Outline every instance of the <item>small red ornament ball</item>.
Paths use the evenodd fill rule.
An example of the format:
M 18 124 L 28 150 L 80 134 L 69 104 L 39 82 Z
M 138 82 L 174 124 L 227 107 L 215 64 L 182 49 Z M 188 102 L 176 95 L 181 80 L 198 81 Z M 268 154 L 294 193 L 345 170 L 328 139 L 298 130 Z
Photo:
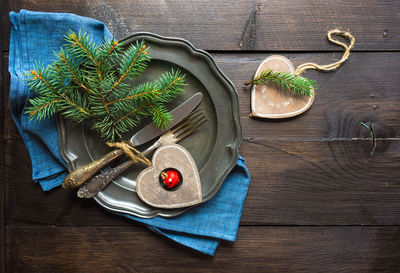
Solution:
M 178 172 L 174 170 L 169 170 L 165 172 L 165 175 L 163 179 L 163 182 L 166 188 L 171 189 L 179 185 L 180 181 L 180 177 Z

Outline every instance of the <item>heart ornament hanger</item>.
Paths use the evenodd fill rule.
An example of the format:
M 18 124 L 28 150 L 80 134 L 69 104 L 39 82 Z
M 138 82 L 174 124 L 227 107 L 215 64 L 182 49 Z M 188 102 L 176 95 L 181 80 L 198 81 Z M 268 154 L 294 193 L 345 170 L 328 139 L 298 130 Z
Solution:
M 330 64 L 325 65 L 321 65 L 314 63 L 306 63 L 299 65 L 296 70 L 290 60 L 283 56 L 277 55 L 273 55 L 266 58 L 259 66 L 252 81 L 244 83 L 246 85 L 253 84 L 251 95 L 251 110 L 250 117 L 267 118 L 271 119 L 288 118 L 299 115 L 308 110 L 314 101 L 315 94 L 314 89 L 315 81 L 307 79 L 301 76 L 303 72 L 310 69 L 314 69 L 327 72 L 335 70 L 347 60 L 354 45 L 355 39 L 350 33 L 336 29 L 329 31 L 327 37 L 330 42 L 341 46 L 346 50 L 340 60 Z M 333 38 L 332 35 L 342 36 L 350 41 L 349 45 Z
M 202 202 L 202 192 L 201 183 L 197 167 L 190 153 L 183 147 L 176 144 L 161 146 L 154 154 L 152 160 L 152 166 L 145 169 L 138 175 L 136 189 L 137 193 L 141 200 L 151 206 L 159 208 L 168 208 L 168 209 L 192 206 Z
M 313 91 L 312 97 L 293 94 L 292 92 L 284 92 L 274 85 L 253 85 L 251 97 L 251 117 L 271 118 L 272 119 L 293 117 L 302 113 L 309 109 L 313 102 L 315 96 Z M 255 75 L 258 76 L 263 71 L 270 69 L 276 72 L 288 72 L 295 73 L 295 69 L 290 60 L 283 56 L 277 55 L 272 55 L 265 59 L 259 66 Z

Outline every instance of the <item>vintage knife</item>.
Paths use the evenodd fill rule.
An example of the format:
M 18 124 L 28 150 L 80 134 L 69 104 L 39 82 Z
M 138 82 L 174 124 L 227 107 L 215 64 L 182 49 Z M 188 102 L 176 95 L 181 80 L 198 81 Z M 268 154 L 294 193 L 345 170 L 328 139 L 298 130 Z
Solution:
M 153 123 L 149 124 L 134 134 L 130 140 L 130 144 L 133 146 L 139 146 L 159 136 L 180 122 L 198 106 L 202 100 L 202 93 L 198 92 L 190 98 L 170 112 L 172 116 L 172 120 L 169 125 L 169 127 L 162 130 L 154 125 Z M 93 162 L 78 168 L 66 176 L 62 185 L 63 188 L 73 188 L 78 187 L 85 182 L 107 164 L 124 153 L 121 149 L 117 149 L 110 152 L 101 158 Z

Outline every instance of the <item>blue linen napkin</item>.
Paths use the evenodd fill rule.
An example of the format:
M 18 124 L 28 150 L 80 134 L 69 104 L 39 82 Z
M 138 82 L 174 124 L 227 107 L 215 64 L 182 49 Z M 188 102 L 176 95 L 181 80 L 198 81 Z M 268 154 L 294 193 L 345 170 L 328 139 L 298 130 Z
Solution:
M 69 30 L 76 30 L 81 29 L 87 32 L 94 41 L 98 44 L 104 40 L 112 38 L 112 34 L 102 22 L 93 19 L 66 13 L 51 13 L 22 10 L 18 13 L 10 12 L 10 18 L 12 25 L 11 32 L 9 58 L 9 71 L 11 75 L 10 94 L 10 110 L 15 123 L 30 155 L 32 166 L 32 179 L 40 184 L 44 192 L 60 185 L 67 173 L 66 164 L 60 156 L 58 148 L 58 137 L 55 118 L 51 118 L 40 122 L 30 121 L 24 113 L 24 108 L 32 94 L 23 81 L 23 74 L 33 68 L 34 61 L 38 61 L 45 65 L 49 64 L 54 59 L 53 52 L 59 50 L 64 42 L 63 35 Z M 245 199 L 250 180 L 249 174 L 243 158 L 239 157 L 237 164 L 225 181 L 220 190 L 210 201 L 191 209 L 182 215 L 170 219 L 159 217 L 148 219 L 144 219 L 127 215 L 123 215 L 131 219 L 143 223 L 150 229 L 169 238 L 178 243 L 213 256 L 220 240 L 235 241 Z

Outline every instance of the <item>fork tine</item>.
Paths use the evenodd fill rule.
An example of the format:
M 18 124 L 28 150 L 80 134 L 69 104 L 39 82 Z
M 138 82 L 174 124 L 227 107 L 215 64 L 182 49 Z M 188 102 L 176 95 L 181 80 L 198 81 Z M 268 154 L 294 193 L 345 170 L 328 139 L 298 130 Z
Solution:
M 198 108 L 190 114 L 184 119 L 173 128 L 170 130 L 173 134 L 174 133 L 183 127 L 200 114 L 202 113 L 202 109 L 200 108 Z
M 199 117 L 203 116 L 206 114 L 200 109 L 195 112 L 194 112 L 189 116 L 185 119 L 176 127 L 171 130 L 172 133 L 175 133 L 183 129 L 187 126 L 189 125 L 195 120 Z
M 198 121 L 200 122 L 198 122 L 194 124 L 196 125 L 189 129 L 177 136 L 176 137 L 178 142 L 184 138 L 191 134 L 195 131 L 206 122 L 208 121 L 208 118 L 206 117 L 203 118 Z
M 206 116 L 204 112 L 200 112 L 200 113 L 191 119 L 183 126 L 177 130 L 176 130 L 172 133 L 177 137 L 183 133 L 190 129 L 194 126 L 204 118 L 206 118 Z

